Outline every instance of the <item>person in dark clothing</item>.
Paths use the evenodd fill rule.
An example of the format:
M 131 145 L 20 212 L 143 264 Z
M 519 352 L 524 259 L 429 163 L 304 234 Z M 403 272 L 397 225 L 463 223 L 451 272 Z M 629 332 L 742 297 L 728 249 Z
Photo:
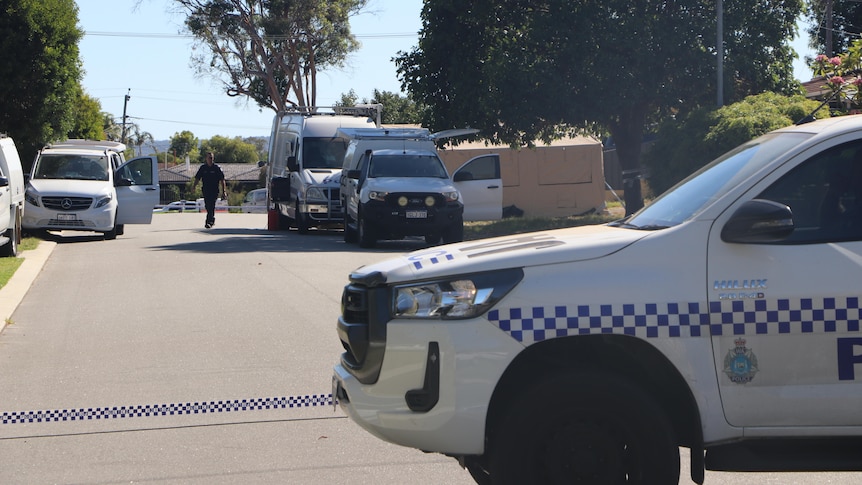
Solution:
M 210 151 L 206 156 L 206 163 L 200 166 L 194 178 L 192 189 L 194 191 L 197 185 L 198 181 L 202 181 L 202 189 L 207 215 L 206 217 L 205 228 L 210 228 L 214 225 L 215 219 L 215 209 L 216 201 L 220 193 L 223 195 L 224 200 L 227 200 L 227 194 L 224 174 L 220 167 L 214 163 L 214 154 Z

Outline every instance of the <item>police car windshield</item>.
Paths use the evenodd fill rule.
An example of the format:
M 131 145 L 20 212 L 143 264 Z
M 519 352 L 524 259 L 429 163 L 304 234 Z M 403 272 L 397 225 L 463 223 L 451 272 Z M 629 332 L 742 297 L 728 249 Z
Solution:
M 72 179 L 105 181 L 109 180 L 107 167 L 109 162 L 105 156 L 95 156 L 63 154 L 42 154 L 39 159 L 34 176 L 37 179 Z
M 782 154 L 813 135 L 804 133 L 773 133 L 765 135 L 740 146 L 705 166 L 666 192 L 650 204 L 630 217 L 612 225 L 636 229 L 653 230 L 677 225 L 693 217 L 742 181 Z

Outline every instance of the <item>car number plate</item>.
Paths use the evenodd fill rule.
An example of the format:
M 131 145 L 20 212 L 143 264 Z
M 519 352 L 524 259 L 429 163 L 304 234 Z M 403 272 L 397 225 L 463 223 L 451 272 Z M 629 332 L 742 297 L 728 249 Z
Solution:
M 427 218 L 427 211 L 406 211 L 406 218 L 420 219 L 421 218 Z
M 77 220 L 77 214 L 64 214 L 60 213 L 62 214 L 58 214 L 57 219 L 63 221 L 72 221 Z

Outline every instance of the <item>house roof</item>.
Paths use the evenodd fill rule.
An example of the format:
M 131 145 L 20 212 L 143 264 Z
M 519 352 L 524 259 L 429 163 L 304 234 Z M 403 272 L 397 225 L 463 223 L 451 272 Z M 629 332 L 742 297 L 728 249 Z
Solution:
M 247 183 L 258 182 L 261 170 L 256 164 L 242 163 L 220 163 L 219 166 L 225 174 L 226 181 L 231 182 L 240 182 Z M 159 181 L 165 183 L 185 183 L 191 180 L 199 168 L 200 164 L 193 164 L 187 169 L 185 164 L 179 164 L 171 167 L 159 169 Z

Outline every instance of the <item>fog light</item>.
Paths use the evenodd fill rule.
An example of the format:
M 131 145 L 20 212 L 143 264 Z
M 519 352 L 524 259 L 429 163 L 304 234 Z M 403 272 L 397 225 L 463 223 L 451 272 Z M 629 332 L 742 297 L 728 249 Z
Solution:
M 431 207 L 434 206 L 435 202 L 435 200 L 433 196 L 427 196 L 425 200 L 425 204 L 427 207 Z
M 402 196 L 398 198 L 397 202 L 400 207 L 405 207 L 408 203 L 408 199 L 406 196 Z

